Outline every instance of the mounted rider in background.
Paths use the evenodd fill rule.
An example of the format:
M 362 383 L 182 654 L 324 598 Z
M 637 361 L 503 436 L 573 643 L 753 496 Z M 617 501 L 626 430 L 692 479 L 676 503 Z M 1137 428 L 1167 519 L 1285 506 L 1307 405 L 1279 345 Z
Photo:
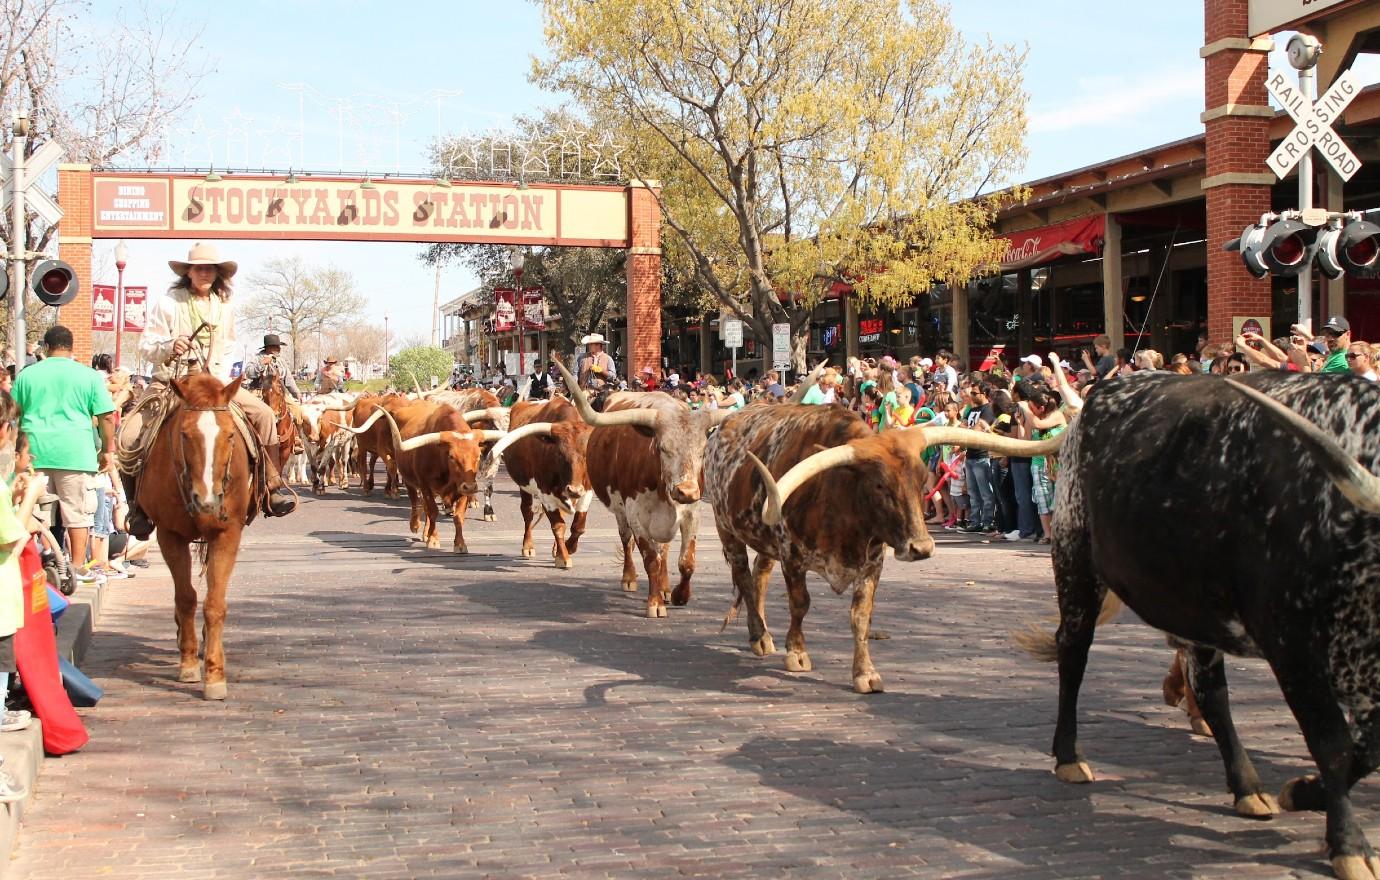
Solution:
M 280 358 L 282 344 L 278 334 L 266 334 L 263 339 L 263 345 L 259 352 L 259 358 L 246 366 L 243 373 L 244 377 L 243 387 L 250 390 L 262 392 L 269 378 L 276 375 L 282 379 L 284 390 L 288 397 L 298 404 L 302 403 L 302 395 L 291 372 Z

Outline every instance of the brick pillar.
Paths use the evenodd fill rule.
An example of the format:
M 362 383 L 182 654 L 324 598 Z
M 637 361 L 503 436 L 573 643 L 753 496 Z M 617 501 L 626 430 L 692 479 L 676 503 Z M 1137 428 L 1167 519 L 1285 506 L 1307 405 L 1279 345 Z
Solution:
M 59 164 L 58 169 L 58 202 L 64 214 L 59 226 L 59 258 L 72 266 L 78 283 L 78 294 L 74 300 L 59 310 L 59 323 L 71 329 L 74 339 L 74 357 L 79 362 L 89 363 L 92 355 L 92 228 L 94 216 L 92 201 L 93 190 L 91 166 L 83 164 Z
M 627 342 L 625 350 L 627 376 L 636 376 L 643 367 L 650 367 L 660 375 L 661 363 L 661 216 L 655 190 L 660 191 L 656 181 L 631 181 L 627 189 L 629 216 L 629 243 L 626 265 L 627 303 Z
M 1267 55 L 1273 44 L 1268 38 L 1248 39 L 1248 0 L 1205 0 L 1205 44 L 1199 53 L 1205 60 L 1205 110 L 1201 117 L 1206 127 L 1206 173 L 1201 187 L 1206 191 L 1208 329 L 1210 341 L 1230 340 L 1233 315 L 1271 315 L 1273 308 L 1270 279 L 1255 280 L 1245 269 L 1238 253 L 1224 251 L 1222 246 L 1270 209 L 1271 186 L 1275 179 L 1265 163 L 1270 147 L 1268 128 L 1272 114 L 1264 84 L 1267 70 Z

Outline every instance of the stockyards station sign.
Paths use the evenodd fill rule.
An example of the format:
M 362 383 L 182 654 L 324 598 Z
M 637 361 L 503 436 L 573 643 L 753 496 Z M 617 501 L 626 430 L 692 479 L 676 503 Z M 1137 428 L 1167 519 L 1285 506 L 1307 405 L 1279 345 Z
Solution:
M 624 187 L 537 185 L 522 188 L 506 185 L 392 179 L 369 182 L 352 179 L 305 177 L 289 182 L 282 178 L 227 176 L 215 183 L 198 177 L 97 173 L 92 176 L 92 232 L 94 237 L 286 239 L 501 243 L 606 247 L 626 247 L 629 243 L 629 201 Z

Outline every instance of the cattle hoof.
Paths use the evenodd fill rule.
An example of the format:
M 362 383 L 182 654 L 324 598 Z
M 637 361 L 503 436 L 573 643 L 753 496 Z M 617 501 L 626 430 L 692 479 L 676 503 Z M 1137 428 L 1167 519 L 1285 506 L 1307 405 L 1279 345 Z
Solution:
M 872 693 L 879 693 L 884 691 L 883 683 L 880 674 L 875 672 L 862 674 L 854 677 L 853 683 L 854 689 L 857 693 L 863 694 Z
M 1095 777 L 1088 763 L 1084 761 L 1079 761 L 1075 763 L 1057 765 L 1055 773 L 1058 780 L 1065 783 L 1076 784 L 1084 784 L 1093 782 Z
M 1290 780 L 1283 786 L 1278 797 L 1278 803 L 1283 810 L 1289 812 L 1310 810 L 1317 811 L 1326 809 L 1324 790 L 1317 775 L 1309 775 Z
M 566 570 L 573 569 L 573 561 L 569 559 L 557 559 L 555 564 L 557 568 Z
M 1238 798 L 1235 803 L 1235 812 L 1241 816 L 1251 818 L 1270 818 L 1280 812 L 1280 805 L 1273 796 L 1263 793 L 1254 793 Z
M 672 604 L 679 607 L 687 605 L 691 597 L 691 592 L 688 585 L 683 585 L 676 588 L 671 594 L 671 600 Z
M 533 547 L 529 546 L 524 546 L 521 551 L 521 556 L 528 558 L 533 558 L 535 555 L 535 551 Z
M 769 633 L 765 633 L 759 639 L 752 643 L 751 648 L 754 653 L 758 656 L 767 656 L 775 653 L 774 641 Z
M 1380 877 L 1380 857 L 1373 856 L 1368 858 L 1361 855 L 1336 856 L 1331 860 L 1334 872 L 1339 880 L 1375 880 Z
M 189 666 L 184 666 L 179 669 L 178 682 L 189 683 L 195 683 L 200 682 L 202 677 L 199 665 L 193 665 Z
M 786 670 L 793 672 L 807 672 L 812 670 L 812 664 L 808 654 L 804 651 L 787 651 L 786 658 Z
M 622 582 L 622 589 L 628 592 L 636 592 L 638 588 L 636 580 L 626 580 Z
M 483 517 L 483 521 L 488 522 L 496 522 L 496 515 L 492 513 L 486 513 Z
M 203 695 L 204 699 L 210 701 L 224 701 L 227 697 L 227 684 L 224 680 L 216 682 L 209 682 L 204 686 Z
M 1192 732 L 1196 735 L 1207 737 L 1212 737 L 1213 735 L 1211 728 L 1203 718 L 1200 716 L 1190 718 L 1190 724 Z
M 429 538 L 424 542 L 427 549 L 439 549 L 440 547 L 439 539 L 435 538 Z
M 657 605 L 653 606 L 649 605 L 647 608 L 647 617 L 654 619 L 667 617 L 667 608 L 663 605 Z
M 468 549 L 466 544 L 453 545 L 452 552 L 461 555 L 468 555 Z

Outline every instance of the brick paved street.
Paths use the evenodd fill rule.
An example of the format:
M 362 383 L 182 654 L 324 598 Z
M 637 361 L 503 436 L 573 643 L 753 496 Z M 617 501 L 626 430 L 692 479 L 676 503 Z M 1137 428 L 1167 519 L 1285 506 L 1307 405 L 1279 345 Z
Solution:
M 468 521 L 469 558 L 420 549 L 406 540 L 405 502 L 333 493 L 286 521 L 253 525 L 231 591 L 227 643 L 230 701 L 203 703 L 196 686 L 176 684 L 171 589 L 160 564 L 113 588 L 87 666 L 107 695 L 87 716 L 93 742 L 79 754 L 47 762 L 23 829 L 11 876 L 22 878 L 352 876 L 371 877 L 667 876 L 758 877 L 1330 877 L 1321 853 L 1322 815 L 1297 814 L 1257 823 L 1233 815 L 1215 746 L 1188 734 L 1183 714 L 1160 705 L 1159 685 L 1169 656 L 1162 638 L 1126 618 L 1100 633 L 1084 692 L 1082 741 L 1100 781 L 1080 788 L 1056 783 L 1049 756 L 1056 686 L 1054 671 L 1013 652 L 1005 637 L 1009 624 L 1052 608 L 1048 553 L 945 536 L 933 561 L 888 565 L 874 624 L 890 638 L 872 642 L 887 693 L 860 697 L 850 690 L 847 601 L 812 579 L 814 606 L 806 625 L 815 671 L 788 675 L 781 654 L 761 660 L 747 651 L 743 621 L 718 632 L 730 595 L 727 573 L 704 508 L 695 599 L 660 622 L 643 617 L 643 600 L 618 589 L 611 516 L 597 508 L 572 572 L 518 556 L 515 491 L 503 483 L 498 524 Z M 1233 703 L 1241 733 L 1271 789 L 1308 766 L 1302 744 L 1262 663 L 1232 661 Z M 1370 782 L 1358 790 L 1357 805 L 1373 838 L 1380 837 L 1380 803 Z M 784 646 L 786 603 L 778 576 L 768 612 L 778 647 Z

